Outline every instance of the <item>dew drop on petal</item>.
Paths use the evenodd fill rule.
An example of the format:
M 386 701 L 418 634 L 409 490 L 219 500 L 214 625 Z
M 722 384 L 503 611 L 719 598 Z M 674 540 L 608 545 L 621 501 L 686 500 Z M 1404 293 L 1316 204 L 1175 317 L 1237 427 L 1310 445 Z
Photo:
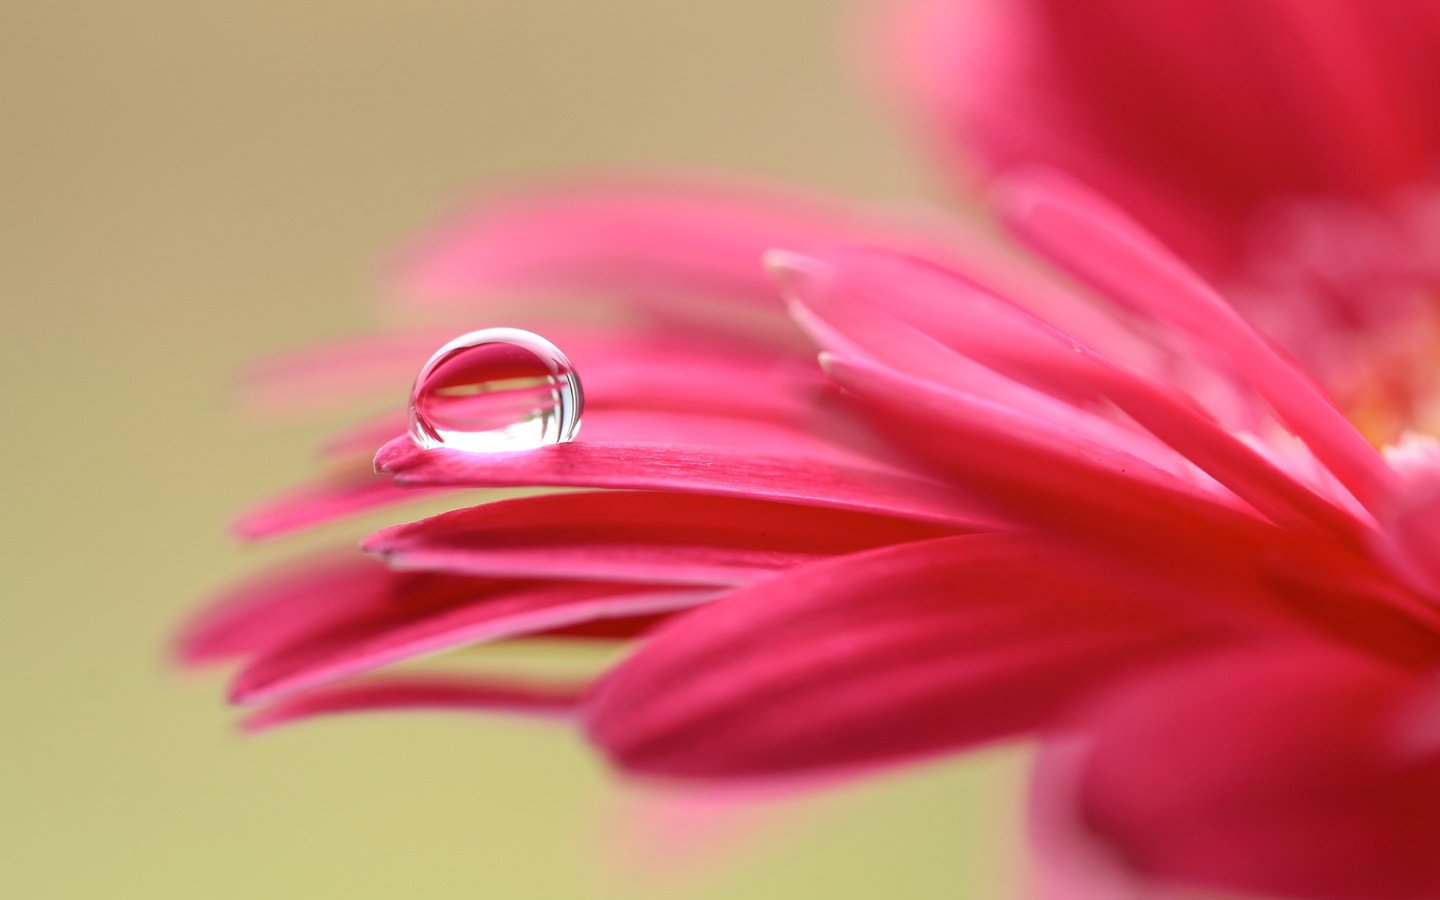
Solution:
M 539 335 L 515 328 L 490 328 L 467 333 L 442 346 L 421 369 L 411 393 L 409 412 L 410 436 L 423 449 L 442 447 L 474 453 L 521 451 L 572 440 L 579 429 L 583 398 L 580 380 L 571 362 L 559 348 Z

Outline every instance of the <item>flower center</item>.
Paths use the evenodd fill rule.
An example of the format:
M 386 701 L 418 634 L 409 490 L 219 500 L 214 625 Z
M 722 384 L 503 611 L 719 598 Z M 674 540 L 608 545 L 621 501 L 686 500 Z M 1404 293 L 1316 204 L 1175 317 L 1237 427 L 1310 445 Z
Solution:
M 1308 198 L 1275 205 L 1257 216 L 1245 239 L 1245 283 L 1231 292 L 1248 316 L 1322 379 L 1363 432 L 1379 445 L 1396 440 L 1405 429 L 1440 433 L 1440 366 L 1435 365 L 1440 345 L 1440 182 L 1415 186 L 1378 205 L 1366 205 L 1341 198 Z

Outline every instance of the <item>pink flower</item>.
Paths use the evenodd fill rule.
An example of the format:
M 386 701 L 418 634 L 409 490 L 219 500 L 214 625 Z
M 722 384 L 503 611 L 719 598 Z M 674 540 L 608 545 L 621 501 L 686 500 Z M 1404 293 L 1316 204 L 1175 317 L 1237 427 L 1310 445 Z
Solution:
M 420 496 L 450 498 L 457 490 L 541 486 L 565 491 L 473 504 L 370 534 L 365 555 L 313 557 L 239 587 L 188 627 L 178 650 L 187 663 L 239 662 L 231 690 L 255 729 L 331 713 L 418 708 L 521 713 L 570 721 L 623 772 L 690 785 L 814 785 L 1027 735 L 1042 741 L 1033 805 L 1037 848 L 1060 886 L 1123 895 L 1195 888 L 1304 898 L 1440 897 L 1440 681 L 1440 444 L 1412 434 L 1379 453 L 1314 382 L 1153 236 L 1066 178 L 1038 169 L 1005 180 L 994 202 L 1015 237 L 1092 292 L 1008 263 L 977 239 L 751 188 L 607 181 L 491 200 L 414 249 L 399 268 L 401 290 L 429 313 L 537 329 L 566 351 L 584 378 L 588 405 L 580 440 L 524 453 L 474 454 L 415 446 L 399 408 L 333 439 L 325 478 L 245 514 L 237 529 L 249 538 L 273 537 Z M 1259 316 L 1292 348 L 1346 354 L 1316 369 L 1354 405 L 1371 389 L 1386 415 L 1416 416 L 1428 391 L 1408 350 L 1377 358 L 1370 343 L 1396 323 L 1416 331 L 1417 298 L 1381 303 L 1378 285 L 1429 285 L 1431 260 L 1409 246 L 1433 206 L 1403 196 L 1429 177 L 1432 125 L 1374 104 L 1432 78 L 1428 56 L 1377 82 L 1373 49 L 1338 25 L 1401 21 L 1390 39 L 1425 48 L 1419 5 L 1312 6 L 1257 3 L 1289 37 L 1248 55 L 1227 43 L 1217 82 L 1202 77 L 1218 43 L 1196 20 L 1229 36 L 1220 9 L 1105 3 L 1077 26 L 1064 3 L 994 6 L 989 31 L 948 29 L 949 3 L 927 3 L 906 52 L 940 134 L 974 140 L 992 166 L 1051 161 L 1103 186 Z M 260 400 L 304 405 L 383 385 L 397 393 L 453 328 L 358 339 L 269 361 L 251 382 Z M 477 675 L 450 657 L 443 672 L 384 673 L 388 666 L 477 643 L 536 638 L 634 642 L 628 653 L 596 678 L 559 681 Z M 1302 61 L 1336 118 L 1307 114 L 1308 142 L 1290 141 L 1253 89 L 1261 62 L 1287 74 Z M 1325 254 L 1296 255 L 1286 217 L 1327 241 L 1378 238 L 1342 273 Z M 607 298 L 577 323 L 572 303 L 510 302 L 551 293 Z M 1122 74 L 1154 46 L 1161 59 L 1144 85 Z M 1110 24 L 1156 16 L 1143 41 Z M 1187 114 L 1166 118 L 1158 98 L 1183 97 Z M 946 43 L 985 34 L 986 52 Z M 1287 159 L 1281 151 L 1314 146 L 1315 158 Z M 957 97 L 979 72 L 985 92 Z
M 284 532 L 425 492 L 519 485 L 610 489 L 489 502 L 376 532 L 363 542 L 381 560 L 323 557 L 243 587 L 193 624 L 180 644 L 188 661 L 240 659 L 234 699 L 259 706 L 252 727 L 335 712 L 419 707 L 522 712 L 571 719 L 620 769 L 654 778 L 720 784 L 845 777 L 1025 734 L 1045 739 L 1035 804 L 1036 837 L 1048 867 L 1070 883 L 1125 889 L 1177 884 L 1292 896 L 1410 899 L 1440 895 L 1440 867 L 1429 838 L 1440 830 L 1440 516 L 1440 447 L 1415 437 L 1386 457 L 1374 450 L 1318 389 L 1198 278 L 1120 214 L 1060 177 L 1033 175 L 1009 185 L 998 203 L 1019 239 L 1110 302 L 1103 316 L 1068 291 L 951 252 L 950 245 L 891 226 L 750 196 L 600 187 L 491 205 L 417 250 L 404 266 L 405 283 L 495 316 L 493 295 L 543 286 L 616 292 L 631 322 L 621 332 L 548 327 L 585 376 L 590 405 L 580 440 L 525 453 L 469 454 L 393 438 L 375 458 L 385 477 L 351 469 L 246 516 L 240 530 L 256 536 Z M 473 643 L 536 636 L 641 640 L 632 652 L 588 685 L 449 675 L 369 675 L 391 663 Z M 277 361 L 259 375 L 260 388 L 365 385 L 392 368 L 401 380 L 435 343 L 430 336 L 390 336 Z M 719 297 L 751 312 L 751 330 L 728 332 L 699 324 Z M 376 433 L 403 433 L 398 413 L 333 443 L 342 461 Z M 787 320 L 756 261 L 764 247 L 790 307 Z M 798 333 L 782 330 L 793 319 L 824 352 L 818 369 Z
M 1112 0 L 916 0 L 905 5 L 887 62 L 919 122 L 953 173 L 1002 172 L 1017 164 L 1041 163 L 1067 170 L 1134 213 L 1158 236 L 1226 290 L 1255 321 L 1320 374 L 1351 408 L 1365 406 L 1374 432 L 1389 436 L 1418 415 L 1435 417 L 1435 382 L 1427 358 L 1439 332 L 1434 301 L 1440 276 L 1440 122 L 1432 100 L 1440 80 L 1440 8 L 1428 0 L 1258 0 L 1251 2 Z

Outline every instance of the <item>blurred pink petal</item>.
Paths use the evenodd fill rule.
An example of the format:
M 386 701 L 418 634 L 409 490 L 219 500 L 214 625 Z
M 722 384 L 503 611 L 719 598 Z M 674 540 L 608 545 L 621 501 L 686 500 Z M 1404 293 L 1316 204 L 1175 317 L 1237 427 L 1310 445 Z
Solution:
M 326 479 L 299 487 L 249 509 L 234 520 L 231 530 L 239 537 L 250 540 L 273 538 L 403 502 L 418 500 L 442 492 L 434 489 L 417 489 L 398 484 L 393 480 L 376 477 L 371 471 L 339 471 Z
M 1408 748 L 1396 739 L 1412 705 L 1436 692 L 1408 672 L 1336 649 L 1302 646 L 1257 648 L 1210 657 L 1151 674 L 1108 698 L 1086 728 L 1096 736 L 1071 774 L 1078 821 L 1122 855 L 1125 868 L 1158 881 L 1202 882 L 1224 889 L 1267 895 L 1387 898 L 1426 898 L 1440 892 L 1440 863 L 1431 840 L 1440 828 L 1440 743 Z
M 586 373 L 587 405 L 676 404 L 691 391 L 701 391 L 722 408 L 728 403 L 787 410 L 795 390 L 816 385 L 815 372 L 797 352 L 794 359 L 780 358 L 736 340 L 648 323 L 623 331 L 577 328 L 572 324 L 516 322 L 542 331 Z M 396 385 L 407 386 L 433 351 L 454 336 L 454 330 L 428 330 L 354 338 L 304 348 L 273 356 L 248 371 L 244 385 L 249 400 L 260 409 L 308 408 L 333 404 L 338 397 L 383 389 L 395 396 Z M 778 379 L 761 390 L 723 392 L 718 388 L 731 380 L 746 388 L 759 387 L 758 379 L 773 375 Z M 779 380 L 783 374 L 794 374 L 794 384 Z
M 331 406 L 340 398 L 369 391 L 392 392 L 413 380 L 419 366 L 438 347 L 455 336 L 449 328 L 443 331 L 430 329 L 356 336 L 274 353 L 252 364 L 243 374 L 240 385 L 243 398 L 253 408 L 268 412 L 302 412 Z
M 461 676 L 390 676 L 385 678 L 359 680 L 289 698 L 251 714 L 242 721 L 246 731 L 255 732 L 323 716 L 357 713 L 410 711 L 456 711 L 517 714 L 541 717 L 564 717 L 573 713 L 583 688 L 579 686 L 523 683 Z
M 298 635 L 327 626 L 356 607 L 383 607 L 401 583 L 421 580 L 389 569 L 378 561 L 349 553 L 333 552 L 304 559 L 264 573 L 233 588 L 211 602 L 208 608 L 193 618 L 177 638 L 176 655 L 187 664 L 201 664 L 236 658 L 286 643 Z
M 1154 5 L 1143 0 L 1101 0 L 1078 9 L 1063 0 L 965 3 L 961 0 L 921 0 L 904 5 L 892 50 L 905 94 L 913 99 L 932 138 L 952 152 L 976 151 L 991 170 L 1032 162 L 1058 163 L 1126 204 L 1150 194 L 1192 219 L 1239 234 L 1248 216 L 1279 197 L 1335 192 L 1370 200 L 1430 176 L 1440 149 L 1440 127 L 1428 113 L 1426 90 L 1440 81 L 1440 32 L 1432 5 L 1420 0 L 1391 0 L 1364 4 L 1270 0 L 1245 4 L 1220 4 L 1196 0 Z M 1173 239 L 1162 220 L 1151 224 Z
M 813 801 L 806 808 L 805 801 L 814 797 L 814 792 L 794 786 L 739 787 L 721 784 L 706 790 L 681 791 L 632 787 L 605 813 L 599 825 L 599 841 L 620 885 L 636 885 L 642 890 L 653 891 L 704 884 L 707 877 L 721 876 L 728 865 L 772 848 L 798 826 L 818 812 Z
M 678 178 L 669 183 L 652 179 L 592 180 L 550 193 L 530 192 L 481 202 L 477 211 L 459 217 L 412 250 L 399 264 L 398 277 L 403 292 L 417 298 L 454 300 L 518 288 L 550 290 L 583 290 L 638 295 L 721 297 L 773 305 L 774 295 L 760 261 L 766 248 L 873 235 L 877 228 L 835 205 L 775 189 Z
M 1440 594 L 1440 446 L 1433 438 L 1413 436 L 1388 456 L 1399 472 L 1404 486 L 1378 514 L 1384 538 L 1376 542 L 1376 549 L 1415 588 L 1431 595 Z
M 625 768 L 652 775 L 694 778 L 753 778 L 868 766 L 928 755 L 1036 728 L 1103 679 L 1173 646 L 1188 634 L 1154 607 L 1150 595 L 1165 588 L 1141 575 L 1027 535 L 958 537 L 897 546 L 804 567 L 728 594 L 723 601 L 670 623 L 596 685 L 585 716 L 589 735 Z

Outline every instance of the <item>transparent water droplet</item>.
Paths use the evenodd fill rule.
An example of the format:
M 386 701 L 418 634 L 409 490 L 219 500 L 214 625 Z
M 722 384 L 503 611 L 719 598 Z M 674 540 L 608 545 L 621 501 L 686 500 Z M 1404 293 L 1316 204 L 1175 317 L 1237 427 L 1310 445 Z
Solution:
M 578 432 L 583 404 L 582 387 L 572 363 L 558 347 L 539 335 L 515 328 L 490 328 L 467 333 L 442 346 L 421 369 L 413 388 L 409 406 L 410 436 L 422 448 L 443 447 L 477 453 L 521 451 L 572 440 Z

